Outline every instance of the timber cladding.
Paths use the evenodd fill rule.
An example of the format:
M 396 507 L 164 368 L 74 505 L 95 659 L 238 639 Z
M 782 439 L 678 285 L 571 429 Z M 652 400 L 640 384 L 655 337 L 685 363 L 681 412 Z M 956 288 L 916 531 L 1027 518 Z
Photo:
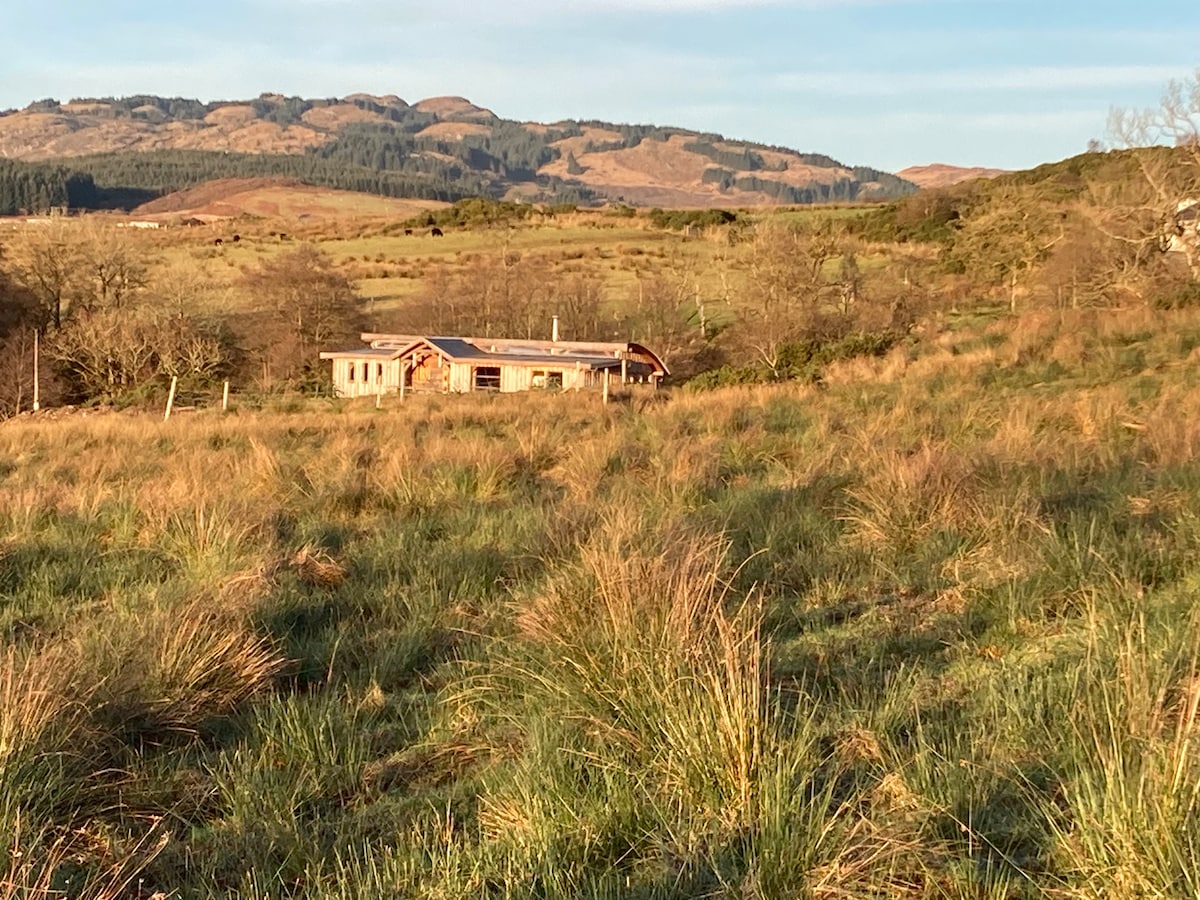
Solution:
M 321 352 L 320 359 L 332 361 L 334 393 L 341 397 L 377 396 L 389 393 L 452 393 L 487 392 L 512 393 L 534 390 L 577 390 L 605 388 L 609 384 L 643 383 L 657 385 L 669 372 L 656 353 L 638 343 L 551 341 L 364 333 L 361 347 Z

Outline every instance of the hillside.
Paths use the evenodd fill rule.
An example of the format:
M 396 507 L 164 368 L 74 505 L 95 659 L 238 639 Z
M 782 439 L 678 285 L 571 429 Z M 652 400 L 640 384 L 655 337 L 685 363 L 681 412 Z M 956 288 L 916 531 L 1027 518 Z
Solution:
M 201 185 L 168 194 L 137 207 L 133 212 L 138 218 L 154 220 L 171 220 L 183 217 L 225 217 L 250 216 L 291 220 L 337 216 L 382 216 L 405 219 L 442 205 L 434 201 L 401 199 L 316 187 L 292 179 L 252 178 L 248 179 L 218 179 Z
M 982 167 L 965 167 L 936 163 L 927 165 L 912 166 L 900 171 L 897 175 L 923 189 L 946 187 L 966 181 L 984 178 L 993 178 L 1007 173 L 1007 170 Z
M 40 101 L 0 116 L 0 178 L 22 178 L 37 188 L 0 192 L 0 213 L 44 205 L 123 208 L 215 178 L 288 177 L 319 185 L 399 197 L 451 201 L 471 196 L 530 201 L 611 202 L 664 207 L 716 207 L 890 199 L 915 191 L 915 184 L 869 167 L 844 164 L 825 155 L 732 140 L 683 128 L 568 120 L 549 124 L 511 121 L 458 96 L 427 99 L 411 105 L 396 96 L 352 95 L 342 99 L 313 100 L 265 94 L 253 100 L 205 103 L 180 98 L 140 97 Z M 75 187 L 52 188 L 73 175 Z

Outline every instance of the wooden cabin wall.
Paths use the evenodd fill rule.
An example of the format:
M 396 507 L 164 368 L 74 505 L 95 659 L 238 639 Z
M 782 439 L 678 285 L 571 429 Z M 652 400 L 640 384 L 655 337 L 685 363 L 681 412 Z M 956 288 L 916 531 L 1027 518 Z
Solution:
M 473 378 L 472 365 L 468 363 L 457 363 L 451 362 L 449 366 L 450 370 L 449 389 L 450 393 L 463 393 L 470 392 L 473 387 Z
M 335 396 L 346 398 L 373 396 L 381 392 L 381 382 L 383 393 L 390 393 L 399 391 L 400 365 L 399 360 L 384 360 L 374 359 L 338 359 L 333 361 L 333 379 Z M 350 374 L 352 366 L 354 371 L 354 377 L 351 381 Z M 366 378 L 364 378 L 364 364 L 366 368 Z M 382 366 L 382 379 L 379 375 Z
M 415 365 L 412 360 L 382 360 L 378 358 L 338 359 L 333 361 L 333 383 L 336 396 L 349 398 L 374 396 L 381 392 L 379 370 L 382 365 L 382 393 L 398 393 L 404 366 L 413 366 L 410 384 L 415 391 L 430 390 L 440 392 L 467 393 L 475 390 L 475 363 L 444 360 L 430 355 Z M 543 370 L 529 366 L 500 366 L 500 392 L 513 393 L 533 390 L 535 373 L 562 372 L 562 391 L 598 389 L 603 385 L 604 372 L 571 365 Z M 630 382 L 647 381 L 647 373 L 631 373 Z M 620 384 L 620 372 L 613 372 L 613 383 Z M 350 366 L 354 366 L 355 378 L 349 380 Z M 363 377 L 365 365 L 367 378 Z
M 430 354 L 417 362 L 412 363 L 413 369 L 410 384 L 417 390 L 428 390 L 442 392 L 446 389 L 447 367 L 440 356 Z
M 563 391 L 585 389 L 588 385 L 588 377 L 590 370 L 574 367 L 568 367 L 563 369 Z
M 505 393 L 511 393 L 531 390 L 533 369 L 521 366 L 503 366 L 501 370 L 501 381 L 500 392 Z

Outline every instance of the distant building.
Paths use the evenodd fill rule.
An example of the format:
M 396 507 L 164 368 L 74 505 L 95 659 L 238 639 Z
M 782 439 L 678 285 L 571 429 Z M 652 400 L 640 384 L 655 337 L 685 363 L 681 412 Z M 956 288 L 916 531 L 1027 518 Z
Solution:
M 335 395 L 342 397 L 374 396 L 383 393 L 406 392 L 447 393 L 490 392 L 511 393 L 534 390 L 574 391 L 602 387 L 606 381 L 614 385 L 634 383 L 657 385 L 669 371 L 654 352 L 640 344 L 428 336 L 368 333 L 361 336 L 366 346 L 344 350 L 321 352 L 320 359 L 332 361 Z

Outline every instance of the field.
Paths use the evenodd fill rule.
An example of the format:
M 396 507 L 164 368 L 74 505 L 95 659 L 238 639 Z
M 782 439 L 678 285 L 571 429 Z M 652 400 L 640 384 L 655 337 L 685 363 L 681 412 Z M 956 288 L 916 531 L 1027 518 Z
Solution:
M 604 408 L 596 396 L 436 397 L 373 405 L 282 399 L 160 420 L 141 413 L 8 420 L 0 434 L 0 897 L 495 898 L 1194 897 L 1200 894 L 1200 662 L 1195 595 L 1200 582 L 1200 394 L 1196 366 L 1200 316 L 1195 310 L 1053 310 L 1012 316 L 976 307 L 971 316 L 935 315 L 886 356 L 831 364 L 820 384 L 634 394 Z M 343 263 L 364 267 L 406 245 L 422 260 L 475 251 L 465 239 L 344 234 L 325 242 Z M 236 249 L 162 245 L 163 255 L 221 273 L 238 254 L 275 253 L 264 232 Z M 633 239 L 583 222 L 541 233 L 545 249 Z M 718 252 L 711 245 L 658 235 L 687 252 Z
M 159 282 L 186 281 L 192 285 L 196 311 L 224 313 L 252 308 L 256 299 L 238 291 L 242 271 L 307 242 L 318 248 L 349 278 L 364 301 L 369 326 L 380 331 L 403 325 L 402 308 L 422 292 L 425 280 L 439 269 L 454 276 L 466 273 L 481 262 L 496 263 L 507 254 L 563 275 L 584 274 L 598 281 L 608 304 L 621 307 L 635 294 L 639 278 L 704 269 L 716 258 L 730 256 L 723 232 L 693 238 L 651 227 L 643 216 L 630 217 L 610 212 L 574 212 L 553 216 L 535 216 L 532 221 L 446 228 L 444 237 L 431 237 L 428 227 L 414 226 L 407 235 L 401 221 L 422 211 L 413 205 L 341 192 L 310 189 L 303 193 L 270 187 L 222 195 L 203 208 L 210 211 L 228 203 L 242 211 L 237 216 L 213 217 L 200 227 L 176 227 L 126 234 L 126 239 L 145 257 Z M 395 207 L 396 213 L 388 217 L 368 208 L 368 201 Z M 302 208 L 309 211 L 300 217 L 258 213 L 278 206 L 291 214 Z M 779 218 L 790 222 L 811 214 L 790 211 Z

